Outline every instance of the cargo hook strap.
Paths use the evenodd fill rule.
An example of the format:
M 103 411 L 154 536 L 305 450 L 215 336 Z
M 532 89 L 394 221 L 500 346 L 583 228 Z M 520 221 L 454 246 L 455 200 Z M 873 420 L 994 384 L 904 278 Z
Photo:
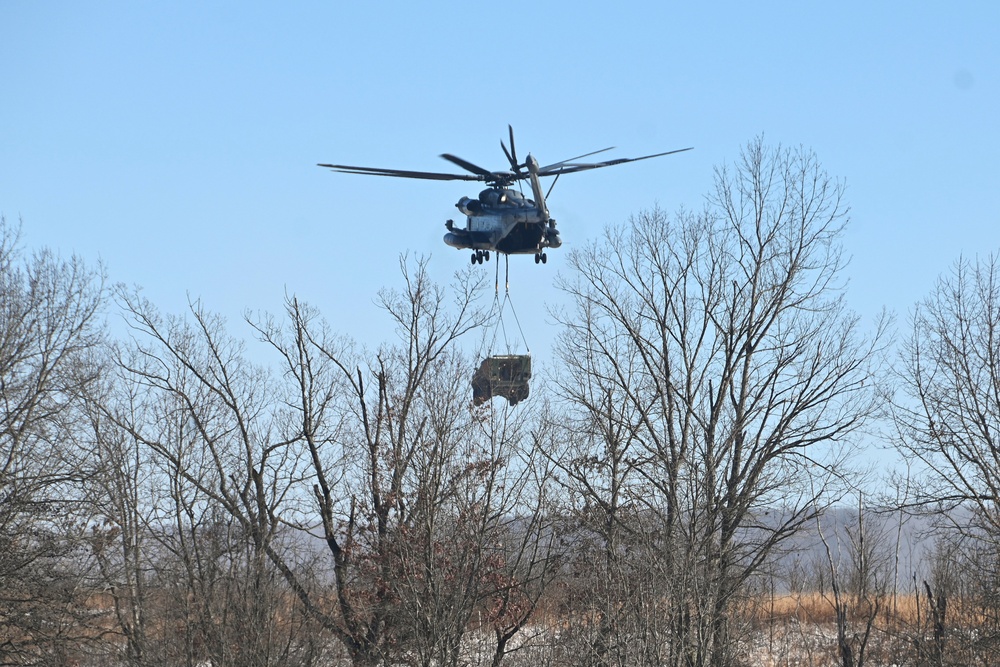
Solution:
M 496 264 L 496 283 L 495 298 L 493 306 L 494 310 L 498 311 L 498 321 L 489 348 L 492 353 L 497 339 L 498 332 L 502 329 L 504 336 L 504 341 L 509 353 L 510 345 L 503 317 L 504 308 L 509 304 L 510 311 L 513 316 L 521 340 L 524 344 L 528 354 L 531 353 L 509 294 L 509 255 L 504 255 L 505 261 L 505 297 L 501 304 L 499 297 L 499 260 Z

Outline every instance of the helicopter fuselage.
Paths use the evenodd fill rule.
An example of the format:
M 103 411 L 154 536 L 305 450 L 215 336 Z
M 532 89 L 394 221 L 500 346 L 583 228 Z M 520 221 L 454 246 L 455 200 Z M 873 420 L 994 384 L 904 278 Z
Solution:
M 466 223 L 463 229 L 450 220 L 446 224 L 449 231 L 444 237 L 445 243 L 458 249 L 469 249 L 481 251 L 494 251 L 504 254 L 533 254 L 537 256 L 547 248 L 558 248 L 562 243 L 554 221 L 547 216 L 547 211 L 514 190 L 503 188 L 491 188 L 482 191 L 477 199 L 463 197 L 455 206 L 466 215 Z

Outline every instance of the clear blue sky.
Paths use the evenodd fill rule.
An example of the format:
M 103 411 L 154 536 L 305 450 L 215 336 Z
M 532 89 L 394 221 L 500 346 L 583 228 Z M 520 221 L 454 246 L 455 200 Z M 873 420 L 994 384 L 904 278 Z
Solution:
M 762 132 L 769 143 L 812 148 L 830 174 L 846 180 L 853 219 L 844 245 L 852 258 L 850 304 L 867 318 L 885 305 L 902 317 L 957 257 L 1000 250 L 1000 2 L 750 2 L 258 3 L 49 2 L 6 0 L 0 4 L 0 209 L 11 222 L 23 218 L 24 244 L 104 260 L 112 280 L 138 284 L 166 311 L 181 312 L 189 294 L 237 323 L 243 309 L 279 311 L 286 291 L 317 305 L 335 329 L 371 344 L 392 338 L 388 323 L 371 303 L 380 286 L 398 286 L 398 253 L 431 254 L 434 273 L 443 280 L 468 263 L 468 254 L 443 245 L 444 219 L 456 216 L 455 201 L 478 191 L 477 185 L 335 175 L 314 165 L 330 162 L 421 170 L 451 170 L 437 155 L 447 151 L 492 169 L 506 166 L 499 143 L 512 123 L 520 153 L 531 152 L 544 164 L 612 145 L 615 158 L 691 146 L 693 152 L 561 178 L 549 202 L 568 249 L 595 237 L 603 228 L 651 206 L 699 208 L 712 183 L 713 167 L 736 159 L 742 145 Z M 545 323 L 544 304 L 556 301 L 552 280 L 565 261 L 558 249 L 543 268 L 526 257 L 512 258 L 511 292 L 532 350 L 545 355 L 555 330 Z

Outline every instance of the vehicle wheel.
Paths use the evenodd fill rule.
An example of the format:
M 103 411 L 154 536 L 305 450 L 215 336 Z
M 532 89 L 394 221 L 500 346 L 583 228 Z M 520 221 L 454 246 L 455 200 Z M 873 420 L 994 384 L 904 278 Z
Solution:
M 539 264 L 540 260 L 540 255 L 536 253 L 534 257 L 534 260 L 536 264 Z
M 547 257 L 546 253 L 543 253 L 539 256 L 541 257 L 541 261 L 543 264 L 547 263 Z
M 489 261 L 490 259 L 490 250 L 489 252 L 488 250 L 484 252 L 484 257 L 485 261 Z
M 477 263 L 477 257 L 475 253 L 472 253 L 471 258 L 471 262 L 473 265 Z

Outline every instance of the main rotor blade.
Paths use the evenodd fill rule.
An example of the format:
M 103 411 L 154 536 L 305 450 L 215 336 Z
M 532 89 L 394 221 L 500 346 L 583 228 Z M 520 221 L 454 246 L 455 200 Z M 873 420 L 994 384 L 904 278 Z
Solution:
M 506 146 L 501 139 L 500 145 L 501 144 L 502 149 L 510 164 L 512 169 L 517 170 L 517 165 L 516 161 L 512 155 L 508 150 Z
M 544 169 L 539 169 L 538 176 L 549 176 L 573 173 L 581 171 L 606 167 L 658 157 L 682 152 L 692 150 L 693 146 L 688 148 L 680 149 L 634 158 L 623 158 L 596 163 L 572 165 L 563 163 L 558 163 Z M 562 164 L 566 166 L 557 166 Z
M 511 151 L 510 155 L 512 168 L 516 171 L 519 171 L 519 167 L 517 163 L 516 149 L 514 140 L 514 136 L 513 132 L 512 125 L 508 124 L 509 133 L 510 147 Z
M 614 147 L 609 147 L 571 158 L 540 168 L 540 171 L 544 171 L 562 166 L 582 158 L 594 155 L 614 149 Z
M 481 177 L 465 174 L 455 174 L 388 169 L 329 164 L 318 164 L 317 166 L 329 168 L 337 172 L 355 174 L 384 176 L 431 180 L 451 180 L 480 181 L 485 179 Z
M 441 157 L 475 174 L 492 179 L 496 177 L 494 173 L 456 156 L 449 154 L 442 154 Z

